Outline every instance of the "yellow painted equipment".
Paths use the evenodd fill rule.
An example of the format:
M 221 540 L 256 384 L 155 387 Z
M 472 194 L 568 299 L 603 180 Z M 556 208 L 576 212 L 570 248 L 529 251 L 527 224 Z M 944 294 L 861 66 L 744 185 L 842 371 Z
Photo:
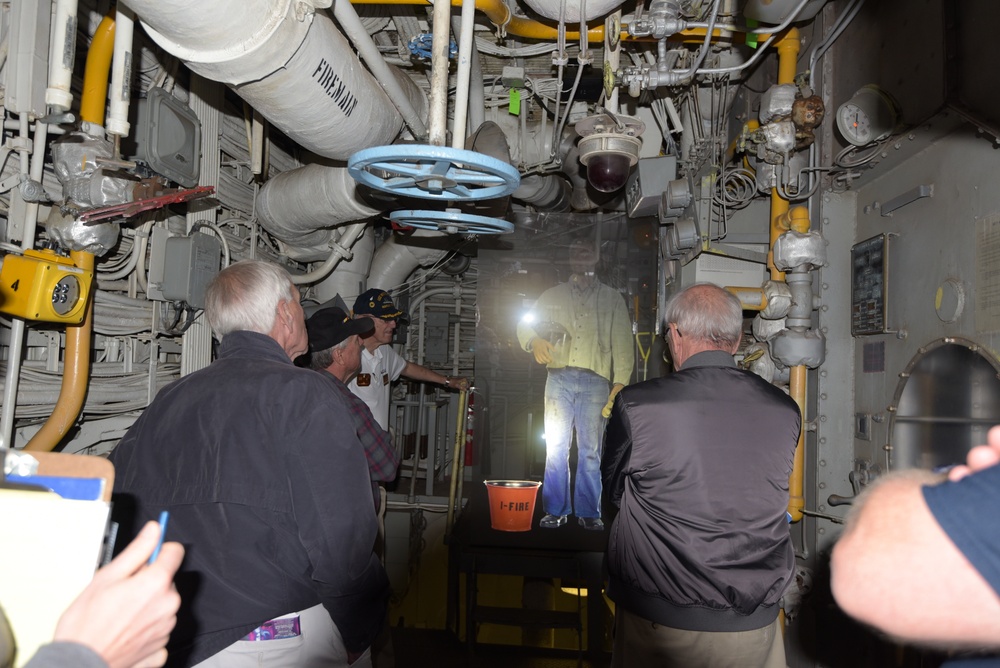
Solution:
M 50 250 L 25 250 L 23 255 L 8 254 L 4 258 L 0 274 L 0 312 L 29 320 L 75 324 L 82 322 L 86 312 L 86 304 L 93 278 L 93 273 L 77 267 L 71 259 L 61 256 Z

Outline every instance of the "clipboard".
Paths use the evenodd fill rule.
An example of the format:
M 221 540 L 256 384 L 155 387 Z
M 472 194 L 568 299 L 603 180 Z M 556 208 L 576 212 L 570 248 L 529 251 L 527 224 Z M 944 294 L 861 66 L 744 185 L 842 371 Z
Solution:
M 109 517 L 110 499 L 114 478 L 114 467 L 109 460 L 96 456 L 43 452 L 31 452 L 38 463 L 36 475 L 53 479 L 55 488 L 61 481 L 74 484 L 84 480 L 98 481 L 99 491 L 92 500 L 69 499 L 46 489 L 26 489 L 18 480 L 31 480 L 12 476 L 0 483 L 0 532 L 6 564 L 0 571 L 0 599 L 17 644 L 14 668 L 19 668 L 31 658 L 40 645 L 50 642 L 60 615 L 92 579 L 102 554 Z

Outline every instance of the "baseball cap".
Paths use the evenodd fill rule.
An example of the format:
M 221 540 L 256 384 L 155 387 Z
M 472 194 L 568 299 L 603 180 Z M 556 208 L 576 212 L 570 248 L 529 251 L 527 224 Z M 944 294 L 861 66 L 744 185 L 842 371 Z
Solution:
M 402 318 L 406 319 L 406 314 L 395 306 L 390 296 L 385 291 L 378 289 L 371 289 L 358 296 L 354 305 L 354 315 L 371 315 L 384 320 L 394 320 Z
M 366 319 L 354 320 L 343 310 L 337 307 L 332 307 L 317 311 L 306 320 L 307 331 L 310 350 L 314 352 L 322 351 L 331 348 L 354 334 L 362 335 L 373 331 L 374 324 Z

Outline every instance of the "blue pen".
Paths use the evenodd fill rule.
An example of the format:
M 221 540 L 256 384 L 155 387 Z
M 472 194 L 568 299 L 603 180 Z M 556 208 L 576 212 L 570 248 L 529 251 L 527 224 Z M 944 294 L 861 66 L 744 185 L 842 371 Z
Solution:
M 165 510 L 160 513 L 158 524 L 159 522 L 160 534 L 157 544 L 148 561 L 148 564 L 152 564 L 157 558 L 163 543 L 167 524 L 169 516 L 169 512 Z

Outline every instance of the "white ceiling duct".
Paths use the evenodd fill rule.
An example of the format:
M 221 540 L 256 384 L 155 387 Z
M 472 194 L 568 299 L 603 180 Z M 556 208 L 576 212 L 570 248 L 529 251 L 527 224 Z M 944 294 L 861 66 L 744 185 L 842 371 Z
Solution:
M 191 70 L 211 80 L 227 83 L 245 100 L 298 144 L 324 157 L 344 160 L 359 149 L 392 143 L 402 128 L 402 118 L 373 76 L 362 66 L 346 39 L 325 13 L 317 13 L 310 4 L 288 0 L 175 0 L 123 0 L 136 13 L 152 39 L 166 51 L 184 61 Z
M 565 0 L 565 6 L 564 11 L 561 7 L 562 0 L 523 0 L 530 8 L 543 17 L 557 21 L 560 20 L 560 11 L 564 12 L 562 19 L 567 23 L 580 23 L 581 15 L 585 13 L 585 20 L 590 21 L 604 16 L 624 4 L 624 0 Z

